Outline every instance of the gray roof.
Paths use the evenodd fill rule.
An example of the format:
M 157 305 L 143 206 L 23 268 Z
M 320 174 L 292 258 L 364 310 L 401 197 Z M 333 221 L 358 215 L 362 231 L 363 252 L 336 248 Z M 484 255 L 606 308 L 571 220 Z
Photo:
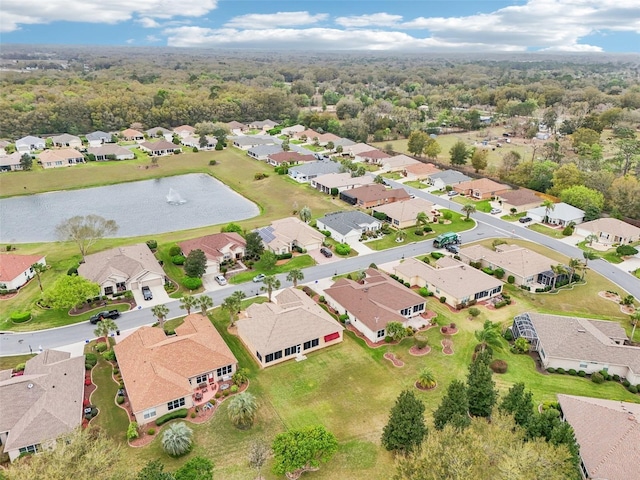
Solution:
M 163 135 L 167 134 L 171 134 L 174 133 L 170 130 L 163 127 L 155 127 L 147 130 L 144 132 L 148 134 L 146 135 L 152 136 L 152 137 L 157 135 L 158 131 L 160 131 L 160 134 Z
M 333 141 L 335 147 L 339 146 L 346 147 L 352 146 L 356 144 L 356 142 L 346 138 L 341 138 Z
M 227 138 L 233 142 L 231 143 L 236 143 L 241 146 L 273 145 L 273 144 L 277 143 L 272 137 L 268 136 L 231 136 Z
M 15 152 L 9 155 L 4 156 L 0 156 L 0 166 L 20 165 L 23 153 L 17 152 Z
M 330 160 L 325 160 L 323 161 L 311 162 L 298 166 L 290 167 L 290 171 L 300 172 L 300 173 L 308 175 L 321 175 L 333 173 L 339 173 L 341 169 L 341 164 Z
M 99 140 L 110 141 L 112 137 L 111 134 L 101 131 L 97 131 L 90 133 L 85 136 L 88 141 L 97 140 Z
M 369 215 L 358 211 L 345 211 L 343 212 L 338 212 L 330 213 L 319 219 L 317 221 L 322 223 L 326 226 L 343 235 L 347 234 L 354 230 L 361 230 L 362 226 L 374 223 L 380 223 L 380 221 Z
M 260 157 L 282 152 L 283 150 L 280 145 L 259 145 L 251 148 L 248 152 L 255 156 Z
M 45 145 L 45 140 L 41 138 L 33 136 L 26 136 L 22 138 L 17 140 L 16 140 L 15 144 L 16 146 L 23 145 L 28 145 L 26 146 L 35 145 Z
M 124 155 L 130 155 L 133 157 L 134 155 L 132 151 L 119 145 L 115 144 L 108 144 L 98 147 L 88 147 L 87 152 L 94 155 L 117 155 L 115 156 Z
M 556 203 L 554 208 L 548 214 L 549 217 L 568 221 L 583 218 L 585 213 L 584 211 L 568 204 L 562 202 L 560 203 Z M 541 206 L 530 210 L 526 213 L 544 217 L 546 214 L 546 208 Z
M 455 170 L 446 170 L 441 172 L 435 173 L 429 176 L 431 179 L 435 180 L 439 179 L 446 185 L 451 185 L 466 181 L 472 180 L 472 178 L 465 175 Z
M 82 421 L 83 407 L 84 356 L 70 358 L 70 353 L 51 350 L 46 351 L 27 361 L 23 376 L 9 377 L 4 371 L 0 377 L 0 406 L 0 431 L 10 431 L 4 447 L 5 452 L 56 438 L 77 428 Z
M 65 133 L 60 135 L 51 137 L 52 141 L 55 143 L 67 143 L 75 141 L 76 142 L 80 142 L 80 138 L 77 136 Z

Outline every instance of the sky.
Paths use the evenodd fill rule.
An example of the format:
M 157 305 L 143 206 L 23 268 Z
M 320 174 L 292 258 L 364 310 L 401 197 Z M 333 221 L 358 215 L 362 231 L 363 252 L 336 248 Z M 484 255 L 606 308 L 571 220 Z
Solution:
M 2 0 L 0 19 L 0 41 L 4 43 L 153 46 L 316 51 L 337 50 L 353 51 L 462 52 L 640 52 L 640 0 L 390 0 L 315 0 L 280 1 L 276 0 Z

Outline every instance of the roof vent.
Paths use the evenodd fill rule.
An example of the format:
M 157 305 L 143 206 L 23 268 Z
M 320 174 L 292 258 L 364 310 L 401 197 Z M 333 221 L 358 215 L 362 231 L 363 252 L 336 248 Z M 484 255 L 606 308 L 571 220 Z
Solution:
M 34 388 L 32 387 L 34 386 L 33 383 L 29 383 L 27 386 L 28 389 Z
M 586 330 L 582 328 L 578 328 L 577 331 L 580 333 L 585 333 L 586 331 Z

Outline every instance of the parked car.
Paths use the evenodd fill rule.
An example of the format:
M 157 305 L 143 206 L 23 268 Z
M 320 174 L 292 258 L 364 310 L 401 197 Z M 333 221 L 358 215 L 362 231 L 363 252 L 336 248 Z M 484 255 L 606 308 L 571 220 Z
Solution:
M 106 318 L 115 319 L 120 316 L 120 312 L 116 309 L 111 309 L 113 310 L 103 311 L 99 312 L 90 317 L 89 320 L 91 324 L 96 324 Z
M 459 248 L 457 245 L 453 244 L 448 244 L 450 245 L 446 245 L 445 249 L 449 252 L 455 255 L 459 253 Z
M 412 199 L 416 198 L 415 194 L 411 193 L 409 193 L 410 199 Z
M 333 253 L 332 255 L 332 251 L 325 247 L 322 247 L 320 250 L 320 251 L 326 258 L 332 257 Z
M 451 197 L 458 195 L 458 192 L 452 190 L 447 193 L 447 194 L 450 198 Z
M 142 292 L 144 300 L 148 301 L 153 299 L 153 295 L 150 289 L 151 288 L 147 286 L 143 286 L 142 288 Z
M 216 282 L 220 285 L 222 286 L 227 285 L 227 281 L 225 277 L 222 275 L 217 275 L 215 278 Z
M 526 217 L 522 217 L 517 220 L 521 223 L 527 223 L 532 221 L 532 219 L 531 217 L 525 216 Z
M 265 274 L 258 274 L 253 278 L 253 282 L 258 283 L 258 282 L 262 282 L 266 276 Z
M 502 209 L 498 208 L 492 208 L 490 212 L 490 214 L 494 214 L 492 215 L 498 214 L 502 212 Z

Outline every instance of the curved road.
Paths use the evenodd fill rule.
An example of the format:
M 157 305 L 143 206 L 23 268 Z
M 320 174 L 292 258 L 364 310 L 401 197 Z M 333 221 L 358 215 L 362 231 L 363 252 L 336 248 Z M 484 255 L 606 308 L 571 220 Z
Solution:
M 5 333 L 0 335 L 0 356 L 35 353 L 40 349 L 54 348 L 93 339 L 95 326 L 86 322 L 53 329 L 24 333 Z M 489 214 L 477 213 L 473 215 L 478 223 L 474 229 L 462 233 L 463 244 L 487 238 L 502 237 L 522 238 L 540 244 L 557 251 L 571 258 L 583 258 L 581 250 L 575 247 L 530 230 L 518 224 L 514 225 Z M 367 268 L 371 263 L 381 264 L 404 258 L 423 254 L 433 251 L 432 240 L 426 240 L 390 249 L 341 260 L 337 262 L 314 266 L 304 270 L 305 282 L 312 282 L 339 274 Z M 599 259 L 589 262 L 589 268 L 601 274 L 635 297 L 640 299 L 640 281 L 632 275 L 603 260 Z M 151 313 L 150 308 L 125 312 L 118 320 L 118 325 L 122 331 L 154 323 L 155 319 Z M 212 297 L 215 305 L 220 305 L 234 290 L 241 290 L 249 297 L 259 294 L 259 286 L 252 282 L 239 285 L 233 285 L 202 294 Z M 460 205 L 411 187 L 403 187 L 418 196 L 447 208 L 460 212 Z M 179 308 L 179 301 L 175 300 L 166 304 L 170 311 L 168 319 L 184 315 L 184 311 Z M 278 276 L 283 288 L 292 284 L 286 280 L 286 273 Z M 395 187 L 404 186 L 400 183 L 389 182 Z

